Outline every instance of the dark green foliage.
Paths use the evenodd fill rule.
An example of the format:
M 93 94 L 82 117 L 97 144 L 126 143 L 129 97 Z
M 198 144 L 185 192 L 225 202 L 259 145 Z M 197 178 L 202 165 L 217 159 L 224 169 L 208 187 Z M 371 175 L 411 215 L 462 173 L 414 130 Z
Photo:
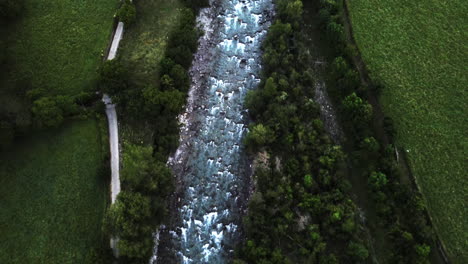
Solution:
M 128 76 L 127 69 L 124 68 L 122 64 L 117 58 L 113 60 L 108 60 L 104 61 L 98 71 L 99 75 L 98 84 L 99 90 L 112 96 L 118 97 L 122 93 L 127 89 L 128 85 Z
M 186 7 L 188 7 L 197 12 L 200 8 L 207 7 L 209 6 L 209 0 L 182 0 L 182 1 Z
M 151 201 L 149 197 L 144 196 L 137 192 L 129 192 L 123 191 L 119 193 L 116 201 L 111 207 L 107 214 L 107 224 L 111 226 L 112 235 L 113 234 L 119 237 L 119 240 L 117 246 L 120 256 L 127 258 L 136 262 L 139 260 L 149 259 L 151 257 L 153 240 L 152 242 L 152 234 L 156 227 L 152 222 L 153 213 L 151 209 Z
M 369 255 L 368 250 L 363 245 L 358 243 L 350 242 L 348 246 L 348 252 L 354 259 L 357 262 L 363 261 L 367 259 Z
M 34 101 L 32 108 L 32 112 L 35 118 L 36 124 L 40 127 L 55 127 L 61 124 L 65 117 L 78 113 L 78 109 L 72 98 L 67 96 L 57 96 L 55 97 L 42 97 Z
M 374 204 L 375 210 L 380 218 L 380 226 L 392 234 L 389 239 L 392 249 L 392 255 L 388 257 L 392 263 L 425 263 L 431 248 L 425 245 L 432 243 L 432 233 L 424 212 L 425 207 L 415 191 L 400 183 L 401 173 L 395 157 L 395 150 L 393 144 L 395 133 L 392 120 L 386 117 L 383 119 L 383 123 L 374 124 L 376 120 L 372 105 L 367 100 L 383 88 L 379 85 L 369 84 L 370 89 L 362 85 L 359 74 L 353 64 L 353 57 L 358 55 L 356 48 L 347 42 L 342 21 L 342 1 L 328 0 L 322 0 L 320 15 L 323 30 L 328 37 L 329 44 L 335 47 L 335 57 L 329 67 L 329 78 L 328 82 L 330 93 L 335 101 L 341 105 L 339 112 L 342 124 L 347 134 L 351 135 L 347 143 L 348 147 L 353 157 L 352 161 L 354 166 L 358 168 L 368 181 L 368 189 Z M 347 251 L 354 261 L 359 261 L 368 256 L 368 252 L 359 245 L 353 242 L 349 244 Z M 375 126 L 383 126 L 384 135 L 377 130 Z
M 263 124 L 260 124 L 253 126 L 251 130 L 247 136 L 245 140 L 247 145 L 255 149 L 257 149 L 261 148 L 261 147 L 271 143 L 274 142 L 274 136 L 273 131 L 272 131 L 267 127 L 263 126 Z
M 249 212 L 244 221 L 247 239 L 238 253 L 238 259 L 250 263 L 336 263 L 341 262 L 346 263 L 355 258 L 354 251 L 347 251 L 347 242 L 352 241 L 354 245 L 363 245 L 358 225 L 355 220 L 356 208 L 340 185 L 344 180 L 339 172 L 343 165 L 344 155 L 340 147 L 332 145 L 324 130 L 318 107 L 313 101 L 313 91 L 314 79 L 308 64 L 310 60 L 305 53 L 300 55 L 298 48 L 302 42 L 301 20 L 302 8 L 302 1 L 277 1 L 278 18 L 271 26 L 263 45 L 263 79 L 258 89 L 248 94 L 245 102 L 250 114 L 255 122 L 246 138 L 247 147 L 253 152 L 261 151 L 269 153 L 269 166 L 265 168 L 257 168 L 255 172 L 256 190 L 249 203 Z M 362 259 L 367 252 L 365 246 L 356 249 Z
M 153 241 L 152 234 L 163 220 L 167 213 L 166 211 L 165 200 L 173 188 L 172 175 L 170 171 L 163 162 L 157 161 L 153 156 L 153 149 L 150 147 L 146 147 L 130 144 L 124 144 L 125 152 L 123 158 L 123 168 L 121 172 L 122 185 L 125 189 L 118 195 L 116 203 L 111 206 L 106 218 L 106 229 L 111 233 L 120 239 L 117 246 L 121 255 L 126 259 L 133 262 L 142 262 L 150 258 L 152 251 Z
M 170 169 L 167 168 L 164 163 L 156 160 L 152 157 L 153 152 L 153 148 L 129 144 L 125 144 L 124 147 L 126 151 L 123 156 L 123 163 L 124 165 L 121 171 L 121 182 L 127 186 L 129 190 L 138 191 L 150 195 L 158 195 L 163 197 L 170 192 L 172 184 L 171 179 L 172 177 Z
M 122 191 L 119 195 L 115 204 L 111 206 L 105 221 L 107 231 L 114 236 L 119 237 L 118 247 L 120 256 L 119 260 L 125 263 L 147 263 L 153 249 L 153 239 L 152 234 L 167 217 L 167 200 L 173 189 L 173 177 L 170 170 L 166 166 L 167 157 L 177 147 L 179 129 L 176 117 L 183 109 L 190 83 L 188 71 L 192 61 L 192 54 L 196 51 L 198 38 L 200 34 L 195 25 L 195 13 L 192 9 L 185 7 L 180 10 L 180 20 L 168 41 L 165 56 L 159 64 L 147 65 L 143 68 L 157 69 L 157 81 L 135 81 L 129 69 L 124 68 L 118 59 L 106 62 L 101 66 L 99 84 L 102 91 L 110 93 L 125 114 L 124 121 L 130 120 L 131 129 L 151 123 L 153 146 L 142 146 L 140 140 L 131 140 L 123 145 L 123 163 L 121 173 Z M 196 6 L 203 1 L 192 1 Z
M 133 3 L 129 0 L 125 0 L 123 4 L 117 12 L 117 16 L 121 22 L 122 21 L 126 26 L 128 26 L 132 25 L 135 21 L 136 17 L 136 9 Z
M 373 116 L 372 106 L 366 101 L 356 95 L 356 93 L 352 93 L 352 94 L 344 98 L 342 102 L 341 101 L 342 108 L 343 122 L 347 123 L 347 124 L 354 136 L 355 140 L 359 140 L 368 134 L 369 127 Z

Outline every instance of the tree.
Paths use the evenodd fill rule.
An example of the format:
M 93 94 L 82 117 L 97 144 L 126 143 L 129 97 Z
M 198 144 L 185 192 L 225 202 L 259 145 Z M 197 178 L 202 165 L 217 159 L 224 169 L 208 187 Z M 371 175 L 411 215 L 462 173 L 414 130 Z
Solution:
M 160 80 L 161 84 L 161 86 L 162 90 L 169 90 L 174 89 L 174 80 L 168 75 L 166 74 L 162 76 Z
M 303 11 L 303 5 L 301 0 L 295 0 L 291 1 L 287 0 L 281 0 L 283 1 L 279 1 L 277 10 L 283 20 L 290 22 L 295 23 L 299 22 L 302 17 Z M 295 25 L 296 28 L 299 25 Z
M 304 186 L 308 188 L 311 188 L 314 184 L 314 182 L 312 176 L 310 174 L 306 174 L 304 177 Z
M 135 22 L 136 16 L 136 9 L 133 3 L 129 0 L 125 0 L 124 4 L 123 4 L 117 12 L 117 16 L 125 25 L 129 26 Z
M 37 123 L 39 127 L 53 127 L 57 126 L 62 123 L 63 119 L 63 111 L 57 103 L 58 102 L 51 97 L 43 97 L 33 102 L 32 112 Z
M 171 183 L 172 175 L 170 169 L 166 167 L 164 163 L 156 160 L 152 157 L 153 148 L 148 146 L 146 147 L 127 143 L 124 147 L 125 151 L 123 155 L 123 167 L 121 173 L 122 182 L 131 190 L 137 190 L 143 193 L 155 195 L 161 197 L 168 195 L 172 188 L 172 181 Z
M 127 71 L 118 59 L 112 60 L 106 60 L 101 66 L 98 71 L 99 75 L 98 84 L 99 87 L 102 92 L 107 93 L 114 96 L 119 94 L 126 90 L 128 86 L 127 81 L 128 75 Z
M 255 149 L 266 145 L 274 141 L 274 134 L 272 130 L 260 123 L 261 124 L 254 125 L 252 129 L 248 134 L 246 138 L 246 143 L 248 147 Z
M 172 59 L 173 59 L 175 63 L 182 65 L 185 69 L 189 68 L 192 62 L 192 52 L 190 48 L 186 45 L 178 45 L 180 46 L 169 47 L 167 51 L 167 55 Z
M 115 203 L 110 208 L 106 215 L 105 228 L 112 231 L 112 235 L 120 237 L 117 246 L 120 256 L 132 260 L 131 262 L 136 263 L 147 261 L 152 253 L 153 246 L 152 233 L 156 228 L 156 224 L 153 220 L 153 214 L 151 204 L 151 200 L 148 196 L 144 196 L 138 192 L 122 191 L 119 194 Z
M 150 198 L 137 192 L 125 191 L 121 191 L 118 196 L 116 202 L 111 207 L 108 213 L 109 223 L 111 224 L 114 235 L 121 237 L 137 237 L 142 230 L 146 228 L 144 224 L 149 224 L 145 221 L 150 221 L 152 214 L 150 204 Z
M 355 132 L 362 134 L 362 130 L 368 129 L 368 125 L 372 118 L 373 111 L 372 110 L 372 106 L 354 93 L 348 96 L 342 101 L 343 111 L 347 118 L 347 122 L 350 122 L 354 128 Z
M 369 255 L 369 253 L 365 246 L 358 242 L 351 241 L 348 245 L 348 248 L 347 253 L 351 256 L 356 260 L 358 261 L 362 261 L 367 259 Z
M 360 148 L 368 152 L 375 154 L 379 149 L 379 144 L 377 140 L 373 137 L 366 137 L 361 141 Z
M 369 177 L 369 181 L 368 179 L 369 184 L 374 191 L 376 191 L 380 190 L 386 186 L 388 182 L 386 175 L 380 172 L 372 172 Z
M 421 258 L 427 258 L 431 252 L 431 247 L 425 244 L 418 244 L 414 246 L 414 251 L 416 251 L 416 254 Z
M 185 92 L 187 92 L 189 88 L 190 84 L 190 79 L 187 72 L 181 65 L 177 64 L 175 64 L 171 69 L 169 74 L 173 80 L 175 88 L 180 91 Z

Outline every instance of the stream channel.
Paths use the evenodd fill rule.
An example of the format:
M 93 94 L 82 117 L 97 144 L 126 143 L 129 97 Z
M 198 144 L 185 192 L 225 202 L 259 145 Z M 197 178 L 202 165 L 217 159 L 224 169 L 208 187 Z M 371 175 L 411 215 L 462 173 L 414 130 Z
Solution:
M 173 157 L 169 159 L 168 164 L 173 170 L 177 179 L 171 226 L 162 229 L 160 234 L 161 242 L 152 262 L 167 263 L 226 263 L 234 250 L 235 242 L 240 240 L 240 221 L 246 207 L 245 203 L 249 188 L 250 164 L 244 152 L 242 141 L 247 129 L 248 117 L 243 105 L 245 96 L 249 90 L 255 89 L 259 82 L 261 50 L 261 41 L 265 36 L 272 17 L 273 7 L 272 0 L 213 0 L 209 8 L 201 10 L 198 20 L 205 33 L 200 40 L 198 52 L 194 56 L 193 64 L 190 72 L 192 82 L 185 111 L 179 118 L 181 124 L 180 145 Z
M 212 0 L 210 8 L 202 9 L 197 19 L 205 33 L 200 42 L 190 73 L 192 82 L 185 111 L 179 118 L 181 125 L 179 147 L 174 155 L 168 161 L 176 176 L 176 195 L 172 200 L 170 226 L 164 227 L 155 235 L 156 246 L 151 263 L 227 263 L 242 235 L 241 218 L 245 213 L 250 188 L 251 162 L 245 154 L 242 141 L 247 129 L 248 119 L 247 110 L 243 105 L 245 96 L 249 90 L 255 89 L 259 82 L 261 51 L 261 44 L 273 17 L 273 0 Z M 318 49 L 311 40 L 311 63 L 317 75 L 314 100 L 320 105 L 322 120 L 327 131 L 336 144 L 340 144 L 343 139 L 343 135 L 327 93 L 324 81 L 321 78 L 324 61 Z

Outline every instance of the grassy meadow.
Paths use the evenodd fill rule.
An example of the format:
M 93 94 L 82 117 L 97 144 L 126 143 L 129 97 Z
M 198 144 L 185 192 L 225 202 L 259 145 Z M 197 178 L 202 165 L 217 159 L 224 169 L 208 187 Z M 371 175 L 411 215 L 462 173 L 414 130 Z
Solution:
M 14 61 L 9 80 L 9 85 L 17 85 L 19 81 L 28 82 L 32 88 L 43 88 L 50 95 L 73 95 L 92 87 L 93 81 L 96 77 L 96 69 L 99 64 L 102 50 L 106 48 L 110 36 L 113 17 L 119 2 L 115 0 L 102 0 L 98 1 L 88 0 L 25 0 L 25 9 L 22 16 L 8 34 L 9 52 Z
M 136 23 L 125 29 L 124 37 L 119 48 L 119 54 L 126 68 L 130 69 L 132 83 L 133 82 L 144 85 L 155 82 L 159 79 L 157 73 L 159 62 L 163 57 L 165 52 L 168 39 L 171 32 L 177 25 L 182 5 L 179 0 L 149 0 L 145 1 L 135 1 L 137 12 Z
M 385 113 L 393 118 L 398 133 L 397 144 L 407 152 L 410 165 L 425 198 L 436 229 L 447 249 L 450 259 L 455 263 L 468 263 L 468 208 L 466 204 L 468 200 L 467 158 L 468 142 L 465 134 L 468 130 L 467 113 L 467 78 L 468 38 L 466 24 L 466 15 L 468 11 L 468 2 L 460 0 L 448 1 L 430 0 L 420 1 L 386 0 L 354 0 L 349 2 L 350 15 L 355 39 L 372 78 L 381 82 L 384 86 L 380 100 Z
M 179 0 L 149 0 L 144 2 L 140 1 L 135 2 L 137 14 L 135 23 L 129 27 L 125 29 L 124 37 L 120 44 L 118 55 L 122 61 L 123 65 L 130 71 L 130 81 L 138 86 L 143 87 L 159 82 L 158 69 L 159 63 L 164 56 L 169 38 L 171 33 L 177 25 L 183 5 Z M 153 143 L 152 135 L 153 131 L 151 127 L 128 120 L 121 120 L 120 134 L 122 141 L 143 143 L 148 145 Z
M 62 128 L 45 131 L 24 139 L 10 151 L 0 154 L 0 238 L 0 263 L 91 263 L 90 256 L 92 250 L 101 246 L 103 242 L 101 227 L 103 213 L 106 207 L 108 192 L 106 176 L 103 171 L 103 145 L 98 124 L 95 120 L 67 122 Z
M 102 217 L 109 196 L 104 167 L 104 156 L 108 149 L 106 134 L 95 119 L 67 121 L 58 128 L 38 132 L 23 131 L 24 136 L 18 139 L 11 147 L 0 154 L 0 263 L 91 263 L 90 254 L 93 249 L 101 247 L 105 242 L 101 230 Z M 27 90 L 41 89 L 43 96 L 65 95 L 70 96 L 94 89 L 97 72 L 103 50 L 108 46 L 113 20 L 119 1 L 115 0 L 24 0 L 25 8 L 20 18 L 13 24 L 1 30 L 2 38 L 8 45 L 8 71 L 0 73 L 0 111 L 15 114 L 18 123 L 30 123 L 30 104 L 24 95 Z

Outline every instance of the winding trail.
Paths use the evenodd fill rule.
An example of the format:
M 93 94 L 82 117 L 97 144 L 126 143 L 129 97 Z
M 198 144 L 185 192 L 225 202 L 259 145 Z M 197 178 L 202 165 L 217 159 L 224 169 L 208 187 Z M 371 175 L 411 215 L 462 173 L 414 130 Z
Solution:
M 119 160 L 118 127 L 116 109 L 115 104 L 112 104 L 111 98 L 107 94 L 104 94 L 102 101 L 106 104 L 106 113 L 108 120 L 109 134 L 109 138 L 111 157 L 111 201 L 112 205 L 115 202 L 116 198 L 120 191 L 119 166 Z
M 119 149 L 118 126 L 116 109 L 116 105 L 112 103 L 110 96 L 104 93 L 102 100 L 106 106 L 106 113 L 108 121 L 109 135 L 109 140 L 111 159 L 111 203 L 113 204 L 116 200 L 117 195 L 120 193 L 121 188 L 120 184 L 119 163 Z M 121 40 L 123 36 L 124 27 L 124 23 L 119 22 L 116 30 L 114 36 L 108 56 L 106 60 L 111 60 L 115 58 L 117 53 L 118 48 Z M 110 238 L 110 245 L 113 251 L 114 256 L 118 258 L 118 253 L 117 246 L 118 238 Z

